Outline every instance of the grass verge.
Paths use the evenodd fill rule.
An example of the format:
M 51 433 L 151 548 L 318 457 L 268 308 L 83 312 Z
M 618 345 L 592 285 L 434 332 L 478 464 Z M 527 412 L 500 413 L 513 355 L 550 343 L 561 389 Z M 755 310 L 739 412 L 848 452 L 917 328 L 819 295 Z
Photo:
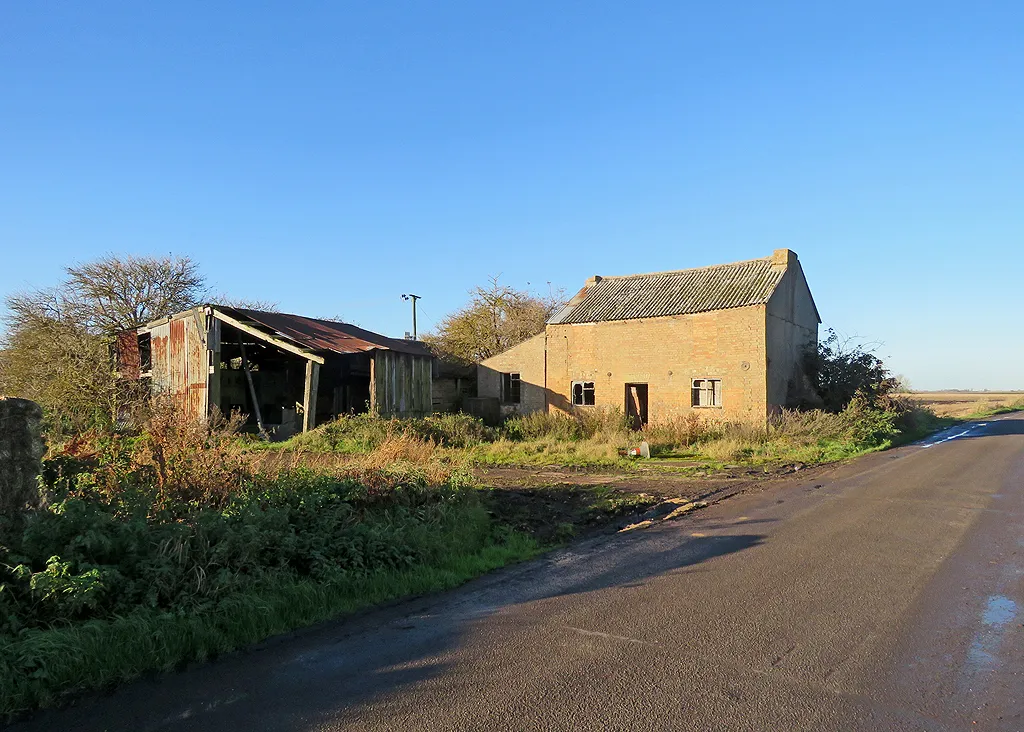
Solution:
M 450 589 L 493 569 L 534 556 L 541 550 L 535 539 L 510 531 L 500 539 L 470 553 L 450 555 L 432 566 L 418 566 L 398 571 L 379 571 L 363 576 L 322 583 L 306 580 L 277 581 L 225 599 L 209 612 L 186 614 L 141 610 L 109 620 L 93 620 L 73 626 L 26 630 L 14 637 L 0 637 L 0 714 L 9 717 L 40 707 L 51 706 L 82 692 L 109 688 L 154 671 L 169 671 L 191 662 L 202 662 L 272 636 L 393 600 Z

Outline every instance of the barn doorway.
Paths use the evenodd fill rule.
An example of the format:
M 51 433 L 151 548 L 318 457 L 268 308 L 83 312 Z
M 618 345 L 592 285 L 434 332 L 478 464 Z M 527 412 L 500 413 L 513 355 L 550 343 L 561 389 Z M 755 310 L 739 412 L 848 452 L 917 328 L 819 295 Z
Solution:
M 648 424 L 648 385 L 644 383 L 625 384 L 625 413 L 630 426 L 634 430 L 640 430 Z

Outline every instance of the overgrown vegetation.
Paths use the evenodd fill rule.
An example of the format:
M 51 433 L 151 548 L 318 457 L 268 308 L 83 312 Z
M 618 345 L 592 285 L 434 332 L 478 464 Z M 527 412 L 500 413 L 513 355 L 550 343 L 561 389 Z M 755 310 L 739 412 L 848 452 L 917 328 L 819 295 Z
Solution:
M 513 465 L 622 466 L 634 463 L 623 454 L 643 441 L 648 442 L 653 457 L 715 464 L 724 463 L 823 462 L 843 459 L 918 437 L 947 423 L 903 398 L 856 396 L 840 412 L 784 410 L 768 419 L 764 425 L 706 420 L 694 415 L 651 424 L 641 432 L 632 431 L 621 412 L 594 410 L 572 415 L 536 413 L 509 419 L 500 428 L 489 428 L 465 414 L 418 420 L 376 420 L 368 416 L 342 418 L 283 444 L 256 448 L 291 455 L 290 465 L 302 465 L 325 452 L 350 457 L 370 454 L 401 436 L 406 446 L 413 444 L 432 461 L 444 464 Z
M 949 423 L 896 392 L 900 385 L 877 356 L 861 344 L 842 340 L 831 331 L 816 349 L 806 355 L 805 370 L 824 408 L 780 411 L 761 424 L 723 422 L 692 414 L 650 424 L 639 433 L 632 430 L 622 413 L 614 410 L 581 410 L 574 413 L 536 413 L 508 418 L 500 427 L 489 428 L 467 414 L 439 415 L 413 420 L 380 420 L 368 415 L 342 418 L 272 449 L 358 455 L 372 452 L 397 435 L 429 446 L 430 459 L 491 465 L 624 465 L 626 449 L 646 440 L 654 457 L 719 464 L 738 463 L 822 462 L 843 459 L 918 437 Z
M 391 454 L 322 471 L 308 469 L 259 471 L 235 447 L 231 422 L 216 430 L 178 422 L 166 408 L 150 417 L 142 434 L 131 436 L 97 432 L 69 442 L 46 461 L 44 507 L 27 514 L 23 529 L 0 545 L 0 713 L 9 714 L 54 702 L 66 694 L 131 678 L 142 672 L 198 661 L 276 633 L 391 598 L 445 588 L 538 550 L 533 540 L 495 525 L 480 492 L 471 488 L 469 475 L 456 464 L 423 469 L 424 455 L 413 455 L 420 463 L 402 460 L 401 437 L 377 446 Z
M 187 258 L 120 257 L 108 256 L 93 262 L 65 268 L 65 280 L 55 287 L 15 293 L 6 298 L 4 320 L 6 331 L 0 343 L 0 392 L 37 401 L 43 408 L 51 430 L 71 435 L 94 427 L 107 428 L 142 400 L 140 385 L 119 379 L 110 360 L 112 338 L 117 332 L 138 327 L 149 321 L 196 305 L 205 292 L 205 281 L 195 262 Z
M 834 330 L 829 329 L 825 338 L 818 343 L 816 348 L 805 354 L 804 363 L 805 371 L 821 401 L 824 409 L 830 412 L 840 412 L 857 397 L 869 404 L 873 404 L 880 398 L 895 394 L 901 388 L 901 380 L 889 371 L 882 361 L 871 349 L 855 339 L 841 338 Z

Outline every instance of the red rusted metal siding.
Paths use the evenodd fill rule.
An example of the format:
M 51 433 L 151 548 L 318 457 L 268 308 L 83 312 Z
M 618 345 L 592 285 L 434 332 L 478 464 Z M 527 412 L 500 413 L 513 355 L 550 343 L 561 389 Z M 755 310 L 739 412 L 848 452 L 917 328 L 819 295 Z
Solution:
M 152 366 L 152 385 L 155 393 L 170 393 L 172 387 L 170 379 L 169 329 L 167 323 L 153 328 L 151 332 Z
M 201 316 L 196 314 L 191 317 L 183 319 L 186 324 L 185 381 L 186 405 L 186 413 L 204 419 L 207 415 L 207 391 L 209 372 L 209 358 L 205 341 L 205 327 L 200 327 Z
M 187 374 L 186 361 L 184 357 L 186 348 L 185 337 L 185 325 L 184 320 L 180 318 L 169 322 L 169 337 L 168 342 L 169 356 L 168 360 L 169 370 L 169 377 L 168 382 L 170 393 L 175 405 L 176 410 L 181 413 L 186 412 L 186 396 Z
M 116 369 L 120 377 L 128 379 L 138 379 L 141 373 L 140 358 L 137 334 L 135 330 L 119 333 L 116 338 L 115 348 L 116 354 Z
M 182 415 L 203 418 L 207 415 L 208 399 L 209 357 L 206 349 L 204 316 L 196 311 L 189 311 L 170 320 L 151 327 L 149 331 L 151 341 L 152 377 L 151 387 L 154 394 L 162 394 L 171 398 L 176 408 Z
M 208 359 L 202 332 L 193 313 L 185 317 L 176 318 L 169 323 L 169 333 L 163 346 L 167 350 L 164 359 L 168 367 L 166 389 L 172 398 L 178 410 L 185 415 L 201 418 L 206 416 L 207 398 Z M 157 360 L 157 339 L 153 338 L 154 368 Z

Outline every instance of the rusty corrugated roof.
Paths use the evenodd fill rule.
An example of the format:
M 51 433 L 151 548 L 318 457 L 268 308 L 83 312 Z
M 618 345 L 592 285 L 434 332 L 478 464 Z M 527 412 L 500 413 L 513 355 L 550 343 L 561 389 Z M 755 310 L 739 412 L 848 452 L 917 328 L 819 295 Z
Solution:
M 785 267 L 774 267 L 771 257 L 741 262 L 675 271 L 600 278 L 597 282 L 586 287 L 548 322 L 552 324 L 567 324 L 643 318 L 698 313 L 767 303 L 785 273 Z
M 429 352 L 423 344 L 417 341 L 391 338 L 350 324 L 290 314 L 226 307 L 214 305 L 213 307 L 235 317 L 249 325 L 265 330 L 271 335 L 284 338 L 314 352 L 331 352 L 341 354 L 351 354 L 379 349 L 428 356 Z

